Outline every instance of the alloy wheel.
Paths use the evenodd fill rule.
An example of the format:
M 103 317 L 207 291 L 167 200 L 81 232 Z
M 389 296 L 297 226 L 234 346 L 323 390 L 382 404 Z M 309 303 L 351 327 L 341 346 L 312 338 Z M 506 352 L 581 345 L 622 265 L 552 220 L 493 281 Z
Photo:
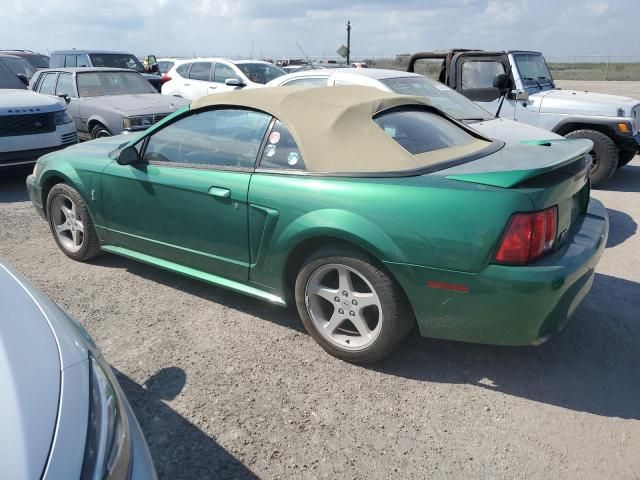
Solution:
M 76 252 L 80 250 L 84 241 L 84 226 L 79 212 L 71 198 L 63 194 L 58 194 L 53 200 L 51 204 L 51 209 L 52 221 L 55 233 L 61 245 L 67 250 L 71 252 Z
M 365 277 L 353 268 L 340 264 L 327 264 L 318 268 L 309 276 L 305 288 L 305 302 L 307 311 L 317 331 L 329 342 L 339 348 L 352 351 L 362 350 L 373 344 L 378 337 L 382 328 L 383 316 L 380 298 L 371 284 Z

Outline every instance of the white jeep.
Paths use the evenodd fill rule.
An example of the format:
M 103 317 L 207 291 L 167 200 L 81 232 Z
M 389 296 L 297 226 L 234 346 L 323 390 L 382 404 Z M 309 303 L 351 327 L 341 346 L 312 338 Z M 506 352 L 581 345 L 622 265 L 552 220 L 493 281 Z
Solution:
M 612 176 L 618 167 L 626 165 L 640 151 L 640 101 L 631 98 L 580 91 L 562 90 L 557 88 L 542 54 L 538 52 L 522 51 L 492 52 L 460 49 L 442 52 L 422 52 L 414 55 L 409 59 L 408 71 L 428 74 L 479 104 L 491 113 L 552 131 L 566 137 L 591 139 L 594 143 L 591 177 L 593 185 L 603 182 Z
M 38 157 L 50 152 L 61 149 L 78 141 L 75 125 L 67 112 L 63 101 L 30 91 L 26 86 L 26 77 L 22 78 L 14 73 L 3 61 L 0 54 L 0 168 L 16 167 L 35 163 Z

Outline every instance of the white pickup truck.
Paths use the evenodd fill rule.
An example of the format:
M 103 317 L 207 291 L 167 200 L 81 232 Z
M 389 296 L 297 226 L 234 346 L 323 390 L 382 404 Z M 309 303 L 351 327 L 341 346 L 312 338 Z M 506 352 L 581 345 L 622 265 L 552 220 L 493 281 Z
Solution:
M 30 91 L 26 86 L 26 78 L 20 78 L 4 63 L 0 54 L 0 169 L 34 164 L 39 157 L 47 153 L 64 148 L 69 145 L 77 143 L 78 139 L 75 126 L 67 112 L 63 101 Z
M 504 51 L 494 52 L 458 49 L 447 51 L 415 53 L 409 60 L 408 71 L 428 74 L 472 100 L 490 112 L 511 119 L 546 129 L 566 137 L 591 139 L 594 144 L 591 177 L 593 186 L 610 178 L 618 168 L 628 164 L 640 150 L 640 100 L 619 96 L 580 91 L 562 90 L 557 88 L 544 58 L 540 52 L 520 51 Z

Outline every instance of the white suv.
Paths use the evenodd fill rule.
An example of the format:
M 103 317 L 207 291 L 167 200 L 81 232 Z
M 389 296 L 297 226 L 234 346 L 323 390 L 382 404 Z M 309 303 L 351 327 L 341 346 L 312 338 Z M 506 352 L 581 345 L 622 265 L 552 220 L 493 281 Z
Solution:
M 63 103 L 57 99 L 27 90 L 25 82 L 6 66 L 0 54 L 0 169 L 10 167 L 32 164 L 41 156 L 47 153 L 64 148 L 69 145 L 77 143 L 77 135 L 75 126 Z
M 219 58 L 199 58 L 189 60 L 177 61 L 165 76 L 169 79 L 162 85 L 162 94 L 180 96 L 190 100 L 194 100 L 209 94 L 236 89 L 261 87 L 266 83 L 286 73 L 283 69 L 267 62 L 254 60 L 231 60 Z

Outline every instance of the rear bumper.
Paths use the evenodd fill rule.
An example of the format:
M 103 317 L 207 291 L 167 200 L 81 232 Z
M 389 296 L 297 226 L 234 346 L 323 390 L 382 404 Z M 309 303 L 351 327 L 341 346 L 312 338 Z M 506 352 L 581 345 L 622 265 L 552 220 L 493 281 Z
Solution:
M 574 227 L 572 236 L 559 250 L 529 266 L 521 267 L 490 265 L 478 273 L 457 272 L 404 264 L 386 263 L 403 288 L 412 305 L 422 336 L 497 345 L 524 345 L 539 344 L 564 327 L 591 288 L 597 263 L 605 248 L 609 226 L 606 210 L 598 200 L 591 199 L 587 213 Z M 468 293 L 426 287 L 429 281 L 466 286 Z

